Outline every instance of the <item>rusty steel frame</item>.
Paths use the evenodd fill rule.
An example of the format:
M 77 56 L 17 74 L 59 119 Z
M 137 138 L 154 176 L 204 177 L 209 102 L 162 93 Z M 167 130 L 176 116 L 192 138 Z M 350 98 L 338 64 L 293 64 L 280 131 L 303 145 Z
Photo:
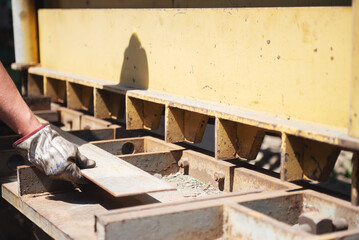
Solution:
M 64 124 L 64 119 L 70 119 L 73 115 L 78 121 L 78 129 L 82 126 L 82 118 L 87 122 L 92 120 L 91 129 L 79 130 L 67 130 L 85 139 L 93 140 L 93 136 L 97 131 L 103 138 L 97 138 L 92 143 L 151 173 L 169 174 L 180 171 L 197 179 L 211 184 L 225 192 L 235 192 L 227 195 L 212 198 L 217 205 L 232 198 L 237 197 L 244 200 L 249 199 L 242 194 L 255 194 L 257 197 L 247 201 L 264 200 L 274 196 L 283 195 L 287 197 L 298 193 L 301 187 L 291 183 L 284 182 L 279 179 L 247 168 L 242 164 L 238 164 L 234 161 L 219 160 L 215 158 L 153 137 L 147 136 L 137 131 L 127 130 L 118 125 L 114 125 L 79 112 L 53 105 L 52 115 L 56 112 L 59 117 L 63 113 L 64 118 L 53 118 Z M 169 203 L 186 200 L 175 191 L 168 191 L 135 196 L 128 198 L 115 198 L 100 188 L 93 185 L 82 190 L 92 196 L 94 192 L 101 192 L 98 198 L 92 199 L 90 205 L 73 190 L 73 186 L 60 184 L 48 179 L 32 167 L 20 167 L 18 171 L 18 182 L 3 185 L 3 197 L 12 204 L 47 233 L 56 238 L 71 239 L 96 238 L 95 232 L 91 230 L 95 220 L 90 216 L 96 215 L 97 239 L 107 239 L 117 231 L 108 231 L 106 236 L 101 235 L 101 229 L 108 226 L 101 226 L 100 221 L 105 215 L 115 217 L 124 215 L 117 210 L 109 211 L 109 209 L 116 209 L 133 205 L 138 205 L 161 202 L 153 206 L 159 209 L 172 205 L 166 210 L 170 213 L 179 206 L 197 203 L 202 206 L 208 200 L 193 200 L 180 203 Z M 263 216 L 257 220 L 258 225 L 263 223 L 277 234 L 290 231 L 291 236 L 315 236 L 291 229 L 283 223 L 277 223 L 275 219 L 267 216 Z M 329 239 L 338 237 L 357 236 L 359 232 L 355 228 L 345 231 L 327 235 Z M 245 218 L 250 219 L 254 211 L 239 207 L 230 204 L 220 209 L 234 208 L 234 212 L 242 212 Z M 4 142 L 11 142 L 19 136 L 14 135 L 10 136 L 2 136 L 2 146 L 1 151 L 15 151 L 7 150 L 11 145 Z M 349 204 L 334 198 L 329 198 L 333 206 L 348 207 L 357 213 L 358 209 L 350 206 Z M 125 143 L 132 143 L 135 151 L 131 154 L 123 154 L 121 149 Z M 83 215 L 76 211 L 64 215 L 60 213 L 74 207 L 82 209 Z M 142 167 L 150 164 L 143 162 L 144 158 L 148 162 L 164 167 L 146 169 Z M 73 225 L 79 223 L 80 219 L 88 219 L 82 223 L 74 229 Z M 73 220 L 63 224 L 65 217 Z M 124 212 L 132 212 L 131 208 L 125 208 Z M 149 218 L 156 218 L 157 213 L 153 213 Z M 78 201 L 67 203 L 72 199 L 78 199 Z M 52 199 L 62 199 L 55 203 Z M 143 209 L 151 208 L 152 204 Z M 129 218 L 129 222 L 136 219 Z M 51 211 L 47 207 L 51 205 Z M 66 115 L 69 111 L 71 115 Z M 128 233 L 132 233 L 129 228 Z
M 23 166 L 17 169 L 17 182 L 3 184 L 2 196 L 46 232 L 56 239 L 131 239 L 145 236 L 149 239 L 171 239 L 188 238 L 192 239 L 225 238 L 241 238 L 262 239 L 264 235 L 275 236 L 284 239 L 354 239 L 359 237 L 358 219 L 359 215 L 359 204 L 358 163 L 359 143 L 358 134 L 356 94 L 358 87 L 356 76 L 358 31 L 354 28 L 357 24 L 358 0 L 353 0 L 353 44 L 350 119 L 349 133 L 290 119 L 285 119 L 222 105 L 146 90 L 138 90 L 102 80 L 20 63 L 13 64 L 12 68 L 20 70 L 24 83 L 28 72 L 28 82 L 22 93 L 28 94 L 27 102 L 43 121 L 57 122 L 62 125 L 60 133 L 80 145 L 80 149 L 89 157 L 105 155 L 115 167 L 115 156 L 151 174 L 167 175 L 178 171 L 210 184 L 230 194 L 186 201 L 175 191 L 152 192 L 136 189 L 128 196 L 111 192 L 104 184 L 83 186 L 75 189 L 73 185 L 51 180 L 33 167 Z M 287 181 L 305 179 L 327 181 L 341 149 L 353 152 L 352 192 L 351 203 L 309 190 L 303 190 L 300 186 Z M 281 136 L 281 164 L 280 179 L 248 168 L 235 159 L 252 160 L 256 158 L 266 133 L 274 133 Z M 310 234 L 291 226 L 297 222 L 300 213 L 314 211 L 331 218 L 345 218 L 349 226 L 349 230 L 318 235 Z M 213 157 L 173 144 L 179 142 L 200 143 L 209 120 L 215 121 L 215 149 Z M 11 143 L 18 135 L 0 136 L 0 150 L 2 175 L 12 175 L 16 172 L 9 167 L 9 160 L 15 157 L 19 163 L 25 159 L 11 148 Z M 164 118 L 164 135 L 165 141 L 147 136 L 151 133 L 143 130 L 156 130 Z M 101 174 L 108 174 L 113 169 L 104 167 Z M 100 167 L 107 163 L 101 159 Z M 50 100 L 55 103 L 50 110 Z M 261 6 L 265 5 L 263 1 L 259 1 Z M 121 124 L 126 123 L 126 130 Z M 183 4 L 187 1 L 177 1 Z
M 184 142 L 197 143 L 201 141 L 209 118 L 215 118 L 215 158 L 219 160 L 238 158 L 249 160 L 256 158 L 266 132 L 274 133 L 280 135 L 282 140 L 281 153 L 281 179 L 287 181 L 306 179 L 318 181 L 326 181 L 332 171 L 340 150 L 346 150 L 355 153 L 359 151 L 359 139 L 350 136 L 343 132 L 323 127 L 313 126 L 309 124 L 288 119 L 282 119 L 212 103 L 199 101 L 146 90 L 135 90 L 119 85 L 110 85 L 105 81 L 38 67 L 29 68 L 28 90 L 32 95 L 53 94 L 44 88 L 50 78 L 67 84 L 67 108 L 63 112 L 73 112 L 78 115 L 77 119 L 88 117 L 73 110 L 87 110 L 88 113 L 100 118 L 109 118 L 122 121 L 122 112 L 125 112 L 127 130 L 136 130 L 143 129 L 154 130 L 158 128 L 162 116 L 164 115 L 164 136 L 167 143 Z M 357 205 L 359 201 L 356 193 L 358 185 L 352 184 L 352 204 Z M 72 120 L 71 124 L 80 129 L 84 128 L 76 121 Z M 356 182 L 357 174 L 357 168 L 353 168 L 353 182 Z M 72 97 L 77 101 L 69 101 Z M 115 102 L 110 99 L 117 99 Z
M 98 239 L 118 239 L 121 235 L 121 239 L 128 239 L 146 234 L 147 239 L 199 239 L 218 238 L 263 239 L 263 237 L 275 236 L 281 239 L 331 239 L 357 237 L 359 233 L 357 219 L 359 215 L 359 210 L 348 203 L 310 190 L 289 192 L 281 191 L 259 193 L 240 196 L 233 195 L 221 198 L 211 198 L 182 202 L 173 204 L 167 203 L 135 207 L 130 209 L 114 210 L 107 213 L 96 215 L 96 227 L 98 234 Z M 303 212 L 311 211 L 314 209 L 326 214 L 329 218 L 346 217 L 350 230 L 325 234 L 317 236 L 292 227 L 298 220 L 298 216 Z M 137 228 L 141 225 L 147 227 Z

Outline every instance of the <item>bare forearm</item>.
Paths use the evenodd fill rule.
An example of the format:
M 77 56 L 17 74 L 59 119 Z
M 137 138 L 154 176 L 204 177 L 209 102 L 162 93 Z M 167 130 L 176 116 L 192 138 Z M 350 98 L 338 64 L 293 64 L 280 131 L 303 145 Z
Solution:
M 0 119 L 8 125 L 12 130 L 21 135 L 25 135 L 32 132 L 36 129 L 41 125 L 27 105 L 24 101 L 10 77 L 7 73 L 1 62 L 0 63 Z

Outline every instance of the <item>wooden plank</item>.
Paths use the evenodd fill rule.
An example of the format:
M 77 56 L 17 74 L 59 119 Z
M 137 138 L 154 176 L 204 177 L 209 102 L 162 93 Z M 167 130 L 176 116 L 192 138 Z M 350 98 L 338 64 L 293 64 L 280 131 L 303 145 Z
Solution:
M 300 8 L 236 8 L 232 9 L 214 8 L 188 9 L 123 9 L 39 10 L 39 17 L 41 66 L 108 81 L 113 85 L 124 85 L 135 88 L 142 88 L 198 100 L 209 101 L 266 113 L 285 119 L 289 118 L 312 122 L 316 126 L 325 125 L 348 132 L 349 96 L 351 54 L 352 12 L 351 7 L 304 7 Z M 91 26 L 90 32 L 83 26 Z
M 96 161 L 96 167 L 91 169 L 84 169 L 80 171 L 84 176 L 114 196 L 118 197 L 123 196 L 136 195 L 144 193 L 148 193 L 175 189 L 172 186 L 158 179 L 117 157 L 99 148 L 76 137 L 61 130 L 54 126 L 51 126 L 56 130 L 65 138 L 78 146 L 81 153 L 87 157 Z

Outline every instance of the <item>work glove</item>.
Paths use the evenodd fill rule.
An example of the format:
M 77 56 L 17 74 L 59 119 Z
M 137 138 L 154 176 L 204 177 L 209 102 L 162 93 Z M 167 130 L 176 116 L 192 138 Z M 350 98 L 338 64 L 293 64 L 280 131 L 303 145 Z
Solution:
M 51 178 L 70 181 L 79 184 L 87 183 L 88 181 L 85 177 L 81 175 L 79 168 L 92 168 L 96 165 L 95 161 L 87 159 L 86 157 L 81 154 L 76 146 L 59 135 L 59 133 L 52 129 L 49 124 L 43 124 L 40 128 L 16 141 L 13 145 L 13 147 L 22 151 L 26 151 L 27 159 L 41 171 Z

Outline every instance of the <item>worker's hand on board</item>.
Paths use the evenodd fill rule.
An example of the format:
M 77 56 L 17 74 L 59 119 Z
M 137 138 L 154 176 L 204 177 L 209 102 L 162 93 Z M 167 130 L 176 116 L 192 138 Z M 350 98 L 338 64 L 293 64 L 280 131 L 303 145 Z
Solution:
M 80 172 L 80 168 L 92 168 L 96 165 L 95 161 L 87 159 L 86 157 L 81 154 L 76 146 L 59 135 L 59 133 L 52 129 L 49 124 L 43 124 L 40 128 L 16 141 L 13 145 L 16 148 L 27 152 L 27 157 L 30 162 L 47 175 L 54 179 L 58 179 L 65 180 L 80 184 L 88 183 L 88 181 Z

